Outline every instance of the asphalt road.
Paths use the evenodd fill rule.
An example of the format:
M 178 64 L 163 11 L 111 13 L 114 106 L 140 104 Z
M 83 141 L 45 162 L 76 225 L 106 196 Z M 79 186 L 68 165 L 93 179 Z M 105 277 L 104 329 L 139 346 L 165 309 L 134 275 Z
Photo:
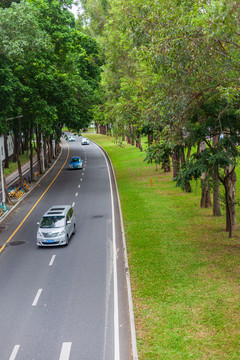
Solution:
M 82 146 L 79 137 L 75 142 L 69 143 L 63 142 L 61 157 L 49 173 L 0 226 L 0 246 L 5 244 L 0 255 L 0 360 L 125 360 L 132 359 L 131 340 L 124 260 L 115 193 L 112 197 L 107 163 L 102 151 L 94 144 Z M 72 237 L 68 247 L 37 248 L 36 243 L 37 222 L 47 209 L 56 204 L 70 204 L 74 206 L 76 221 L 76 234 Z M 84 161 L 83 170 L 69 170 L 67 159 L 75 155 L 80 155 Z

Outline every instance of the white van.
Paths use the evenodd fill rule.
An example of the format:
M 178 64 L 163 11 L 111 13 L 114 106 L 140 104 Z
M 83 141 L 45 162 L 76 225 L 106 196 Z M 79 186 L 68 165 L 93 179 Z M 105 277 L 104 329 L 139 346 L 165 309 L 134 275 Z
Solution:
M 37 246 L 49 246 L 68 245 L 71 236 L 75 233 L 76 229 L 75 217 L 74 212 L 72 206 L 68 205 L 57 205 L 52 207 L 42 216 L 41 220 L 38 224 L 37 239 Z

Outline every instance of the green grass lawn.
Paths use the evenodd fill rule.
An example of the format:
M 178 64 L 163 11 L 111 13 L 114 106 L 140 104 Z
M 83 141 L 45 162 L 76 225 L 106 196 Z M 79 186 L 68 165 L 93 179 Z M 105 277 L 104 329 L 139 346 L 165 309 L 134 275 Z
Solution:
M 10 160 L 9 163 L 9 168 L 4 168 L 4 175 L 6 176 L 10 174 L 16 170 L 18 169 L 18 167 L 17 162 L 14 162 Z M 25 153 L 20 155 L 21 166 L 22 165 L 23 165 L 29 161 L 29 153 L 28 155 L 26 151 Z M 34 150 L 34 156 L 36 152 Z
M 212 209 L 200 209 L 200 184 L 193 183 L 193 191 L 189 194 L 177 188 L 172 180 L 172 173 L 164 173 L 160 170 L 156 172 L 154 165 L 149 165 L 144 162 L 145 155 L 136 148 L 124 143 L 122 147 L 117 146 L 113 138 L 92 134 L 87 136 L 103 146 L 110 156 L 115 170 L 120 196 L 125 228 L 132 289 L 139 360 L 146 360 L 208 360 L 240 360 L 240 298 L 240 226 L 234 233 L 234 237 L 230 240 L 225 230 L 225 216 L 218 218 L 212 217 Z M 240 220 L 239 209 L 237 208 L 237 225 Z M 152 186 L 149 185 L 152 178 Z

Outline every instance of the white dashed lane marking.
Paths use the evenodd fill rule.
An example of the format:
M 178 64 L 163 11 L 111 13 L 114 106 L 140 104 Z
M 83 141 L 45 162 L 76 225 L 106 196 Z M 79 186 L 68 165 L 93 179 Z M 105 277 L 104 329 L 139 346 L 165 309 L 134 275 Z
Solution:
M 17 354 L 20 347 L 20 345 L 15 345 L 15 346 L 11 355 L 9 359 L 10 360 L 15 360 Z
M 37 293 L 34 300 L 32 304 L 32 306 L 36 306 L 41 294 L 42 290 L 43 289 L 39 289 L 37 292 Z
M 78 187 L 79 189 L 81 185 L 79 183 Z
M 53 255 L 49 263 L 49 266 L 52 266 L 55 259 L 56 255 Z
M 73 208 L 75 206 L 75 202 L 73 202 L 72 205 Z
M 70 342 L 64 342 L 62 346 L 61 352 L 59 360 L 68 360 L 70 356 L 70 354 L 72 343 Z
M 77 197 L 78 196 L 78 192 L 74 195 Z

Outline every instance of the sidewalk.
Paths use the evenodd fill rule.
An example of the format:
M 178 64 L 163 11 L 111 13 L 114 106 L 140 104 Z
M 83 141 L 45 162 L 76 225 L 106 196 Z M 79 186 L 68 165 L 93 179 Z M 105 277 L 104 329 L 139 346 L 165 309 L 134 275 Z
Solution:
M 15 183 L 19 178 L 18 170 L 15 170 L 14 172 L 6 176 L 6 183 L 7 187 Z M 30 169 L 30 161 L 28 161 L 28 162 L 21 166 L 23 175 L 24 178 L 26 175 L 26 173 L 28 173 Z M 37 162 L 37 156 L 35 155 L 33 159 L 33 164 L 35 165 Z

